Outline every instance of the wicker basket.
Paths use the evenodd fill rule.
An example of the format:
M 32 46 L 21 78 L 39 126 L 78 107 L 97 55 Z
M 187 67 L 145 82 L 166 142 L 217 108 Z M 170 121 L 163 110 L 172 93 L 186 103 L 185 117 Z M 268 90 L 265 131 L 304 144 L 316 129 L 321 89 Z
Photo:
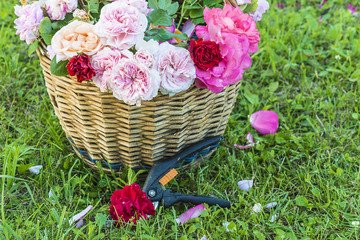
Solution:
M 200 89 L 194 86 L 188 90 L 171 97 L 161 95 L 150 101 L 145 101 L 139 106 L 130 106 L 115 98 L 111 92 L 101 92 L 94 84 L 78 83 L 75 78 L 53 76 L 50 72 L 50 59 L 45 53 L 44 47 L 40 47 L 37 51 L 43 71 L 49 96 L 65 133 L 77 154 L 81 158 L 93 169 L 97 169 L 96 161 L 100 161 L 103 166 L 111 166 L 114 170 L 124 165 L 132 167 L 150 166 L 156 161 L 175 154 L 188 145 L 210 136 L 218 136 L 223 134 L 238 94 L 239 83 L 225 88 L 223 92 L 215 94 L 206 89 Z

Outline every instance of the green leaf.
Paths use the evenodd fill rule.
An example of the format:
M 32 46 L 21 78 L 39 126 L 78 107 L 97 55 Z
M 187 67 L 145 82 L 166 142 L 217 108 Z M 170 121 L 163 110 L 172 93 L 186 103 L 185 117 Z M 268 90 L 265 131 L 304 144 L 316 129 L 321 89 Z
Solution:
M 312 204 L 309 204 L 308 200 L 303 196 L 299 195 L 298 195 L 295 200 L 297 205 L 303 207 L 312 208 Z
M 171 3 L 171 0 L 159 0 L 158 3 L 159 9 L 164 9 L 162 10 L 168 11 L 166 10 L 170 7 Z
M 252 12 L 256 11 L 256 10 L 258 7 L 258 0 L 252 0 L 251 3 L 252 4 L 247 5 L 247 6 L 244 11 L 246 13 Z
M 68 74 L 68 72 L 66 66 L 67 65 L 69 61 L 61 61 L 57 63 L 56 60 L 56 55 L 52 60 L 50 66 L 51 73 L 56 76 L 67 76 Z
M 178 2 L 174 2 L 176 3 L 171 4 L 169 8 L 168 7 L 167 12 L 169 15 L 173 15 L 177 13 L 179 7 L 179 3 Z
M 52 30 L 51 21 L 48 17 L 45 17 L 41 22 L 39 27 L 39 31 L 42 35 L 44 33 L 46 34 L 50 34 Z
M 149 8 L 154 9 L 155 9 L 155 10 L 159 8 L 157 1 L 158 0 L 148 0 L 148 2 Z
M 256 105 L 259 103 L 259 97 L 256 95 L 251 93 L 250 91 L 246 90 L 245 91 L 244 95 L 245 97 L 251 104 Z
M 50 45 L 51 43 L 52 35 L 53 37 L 52 30 L 52 25 L 50 19 L 47 17 L 45 17 L 41 22 L 39 27 L 39 31 L 41 36 L 44 40 L 47 45 Z
M 105 214 L 99 213 L 97 214 L 96 214 L 95 218 L 95 222 L 99 227 L 100 230 L 106 223 L 108 218 Z
M 178 34 L 172 33 L 165 29 L 161 28 L 159 29 L 152 29 L 148 31 L 145 32 L 147 36 L 145 38 L 146 41 L 153 39 L 153 40 L 163 42 L 168 41 L 175 37 L 180 39 L 183 40 L 187 40 L 189 39 L 187 35 L 183 33 L 182 34 Z
M 35 52 L 38 47 L 38 41 L 33 42 L 29 47 L 28 50 L 28 56 L 30 57 L 31 54 Z
M 29 164 L 23 165 L 25 164 L 20 164 L 17 168 L 18 173 L 21 174 L 25 174 L 28 169 L 33 166 L 35 165 L 33 164 Z
M 206 23 L 205 22 L 205 21 L 203 17 L 198 18 L 190 20 L 194 23 L 193 24 L 197 25 Z
M 147 16 L 150 23 L 151 23 L 155 26 L 165 26 L 169 27 L 173 25 L 173 19 L 169 16 L 165 10 L 161 9 L 157 9 L 148 14 L 148 16 Z
M 89 11 L 92 13 L 98 13 L 99 11 L 99 0 L 90 0 L 89 3 Z
M 203 17 L 203 10 L 202 8 L 200 9 L 194 9 L 190 11 L 190 17 L 194 19 L 195 18 Z
M 255 239 L 264 240 L 266 239 L 264 235 L 260 232 L 256 230 L 256 231 L 253 232 L 255 237 L 257 238 Z
M 278 89 L 279 83 L 280 82 L 272 82 L 269 86 L 269 88 L 270 92 L 274 92 Z

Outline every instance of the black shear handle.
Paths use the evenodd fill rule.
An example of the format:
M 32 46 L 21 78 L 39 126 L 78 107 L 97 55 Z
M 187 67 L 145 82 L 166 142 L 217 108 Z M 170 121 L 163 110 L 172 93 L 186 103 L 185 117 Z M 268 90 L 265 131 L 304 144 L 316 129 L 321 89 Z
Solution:
M 219 206 L 223 208 L 230 208 L 231 206 L 230 202 L 226 200 L 214 197 L 205 196 L 199 195 L 185 195 L 178 193 L 171 193 L 171 195 L 167 196 L 164 193 L 163 200 L 164 207 L 169 207 L 178 202 L 191 203 L 195 205 L 206 203 L 210 206 L 218 205 Z

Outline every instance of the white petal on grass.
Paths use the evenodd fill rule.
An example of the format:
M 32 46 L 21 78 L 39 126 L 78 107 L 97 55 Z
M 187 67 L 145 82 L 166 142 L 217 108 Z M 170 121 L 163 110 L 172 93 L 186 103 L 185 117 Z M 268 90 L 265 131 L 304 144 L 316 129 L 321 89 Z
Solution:
M 273 207 L 277 206 L 278 203 L 276 202 L 272 202 L 268 204 L 264 207 L 268 209 L 271 208 L 275 208 Z
M 248 190 L 253 187 L 253 180 L 242 180 L 237 183 L 240 190 L 250 191 Z
M 82 219 L 93 207 L 94 206 L 90 205 L 88 207 L 81 212 L 72 217 L 69 221 L 69 224 L 72 225 L 73 223 L 78 221 Z
M 41 165 L 35 165 L 37 166 L 33 166 L 28 169 L 29 171 L 33 173 L 38 175 L 40 172 L 40 170 L 44 167 Z
M 272 223 L 275 222 L 278 216 L 279 215 L 276 214 L 272 215 L 270 220 L 268 220 Z
M 358 221 L 354 221 L 351 223 L 354 227 L 358 227 L 360 224 L 360 222 Z
M 261 212 L 263 208 L 261 204 L 259 203 L 258 203 L 254 205 L 252 210 L 254 211 L 252 212 L 259 213 Z
M 203 236 L 202 237 L 200 240 L 207 240 L 207 238 L 205 235 Z
M 230 230 L 228 228 L 228 227 L 230 224 L 230 222 L 226 222 L 222 223 L 222 224 L 228 233 Z
M 55 204 L 55 199 L 53 199 L 54 197 L 52 192 L 50 188 L 49 195 L 48 193 L 50 200 L 51 198 L 51 203 L 54 204 Z

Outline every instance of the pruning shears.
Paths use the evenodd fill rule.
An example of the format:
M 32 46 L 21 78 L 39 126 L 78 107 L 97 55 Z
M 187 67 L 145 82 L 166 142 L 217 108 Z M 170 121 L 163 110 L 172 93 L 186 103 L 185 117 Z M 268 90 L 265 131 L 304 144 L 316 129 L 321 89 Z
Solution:
M 198 195 L 187 195 L 176 192 L 175 194 L 170 190 L 166 190 L 164 186 L 178 174 L 175 168 L 199 158 L 200 157 L 205 155 L 209 152 L 217 147 L 224 137 L 219 136 L 217 137 L 210 137 L 192 145 L 174 156 L 167 159 L 156 162 L 151 169 L 143 187 L 143 190 L 149 199 L 153 202 L 155 207 L 159 204 L 165 207 L 169 207 L 178 202 L 197 204 L 206 203 L 210 206 L 215 205 L 222 207 L 229 208 L 231 203 L 229 201 L 214 197 Z

